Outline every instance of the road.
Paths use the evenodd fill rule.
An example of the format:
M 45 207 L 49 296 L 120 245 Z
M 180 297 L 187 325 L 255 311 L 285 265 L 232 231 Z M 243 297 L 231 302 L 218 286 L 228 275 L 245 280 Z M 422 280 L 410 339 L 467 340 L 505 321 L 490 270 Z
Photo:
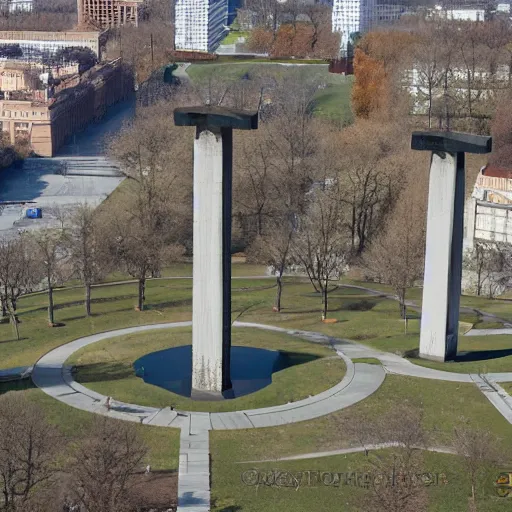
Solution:
M 133 117 L 136 101 L 130 100 L 113 106 L 101 122 L 91 124 L 82 132 L 73 137 L 58 153 L 54 158 L 28 158 L 18 167 L 12 166 L 0 172 L 0 201 L 34 201 L 26 206 L 42 207 L 43 211 L 43 219 L 24 219 L 24 206 L 18 205 L 0 206 L 0 236 L 13 236 L 21 229 L 32 229 L 55 225 L 60 211 L 64 209 L 72 209 L 74 205 L 85 202 L 92 205 L 98 205 L 122 182 L 117 165 L 106 157 L 106 147 L 109 138 L 119 131 L 125 121 Z

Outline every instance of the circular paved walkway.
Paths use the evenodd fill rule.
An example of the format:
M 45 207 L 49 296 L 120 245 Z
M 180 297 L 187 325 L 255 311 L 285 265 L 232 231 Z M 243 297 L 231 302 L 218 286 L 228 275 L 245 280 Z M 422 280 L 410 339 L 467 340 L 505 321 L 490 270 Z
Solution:
M 343 380 L 333 387 L 317 395 L 293 403 L 264 408 L 232 412 L 212 413 L 173 411 L 168 408 L 156 408 L 114 401 L 110 411 L 107 411 L 104 405 L 106 397 L 87 388 L 76 382 L 71 373 L 71 367 L 65 365 L 65 361 L 76 351 L 93 343 L 113 337 L 157 329 L 165 329 L 190 326 L 192 322 L 177 322 L 154 325 L 140 326 L 102 333 L 78 339 L 70 343 L 56 348 L 41 358 L 35 365 L 32 376 L 34 383 L 47 394 L 71 406 L 91 412 L 104 414 L 121 419 L 140 422 L 145 424 L 181 428 L 186 428 L 192 432 L 199 430 L 252 428 L 273 426 L 311 419 L 345 408 L 369 396 L 378 389 L 384 380 L 385 374 L 383 367 L 376 365 L 353 363 L 344 353 L 343 342 L 319 333 L 289 330 L 265 325 L 240 322 L 235 322 L 234 327 L 248 327 L 272 330 L 281 332 L 315 342 L 330 343 L 346 364 L 347 370 Z
M 276 426 L 315 418 L 353 405 L 374 393 L 381 386 L 386 373 L 447 381 L 475 383 L 475 376 L 441 371 L 419 366 L 399 356 L 383 352 L 352 342 L 331 337 L 321 333 L 296 330 L 245 322 L 235 322 L 233 326 L 264 329 L 281 332 L 313 342 L 329 343 L 346 362 L 347 372 L 342 381 L 330 389 L 312 397 L 293 403 L 258 409 L 219 413 L 181 412 L 114 401 L 109 413 L 103 405 L 106 397 L 83 386 L 74 380 L 69 367 L 64 362 L 78 349 L 108 338 L 151 330 L 190 326 L 192 322 L 176 322 L 132 327 L 88 336 L 56 348 L 44 356 L 36 363 L 32 376 L 35 384 L 49 395 L 73 407 L 122 419 L 140 422 L 146 424 L 182 428 L 187 427 L 191 430 L 233 429 Z M 352 358 L 378 358 L 383 366 L 361 363 L 352 363 Z M 493 374 L 494 380 L 512 380 L 512 374 Z

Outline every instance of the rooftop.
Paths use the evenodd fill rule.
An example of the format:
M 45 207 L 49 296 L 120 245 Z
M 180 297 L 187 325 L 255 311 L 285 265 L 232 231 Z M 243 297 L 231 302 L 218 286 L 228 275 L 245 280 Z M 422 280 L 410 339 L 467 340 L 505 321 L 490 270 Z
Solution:
M 508 179 L 512 179 L 512 169 L 508 168 L 494 166 L 490 165 L 486 165 L 481 171 L 483 176 L 490 177 Z

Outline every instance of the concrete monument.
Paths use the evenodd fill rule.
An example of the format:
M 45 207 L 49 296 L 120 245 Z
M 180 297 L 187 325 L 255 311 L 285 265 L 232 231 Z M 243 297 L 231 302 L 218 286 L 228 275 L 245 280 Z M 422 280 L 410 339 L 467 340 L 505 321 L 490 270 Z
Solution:
M 231 388 L 230 367 L 231 332 L 231 214 L 232 192 L 232 129 L 258 129 L 258 114 L 216 107 L 185 107 L 174 110 L 174 123 L 179 126 L 197 126 L 194 147 L 194 168 L 193 191 L 194 196 L 193 229 L 193 297 L 192 388 L 194 394 L 219 394 Z
M 464 204 L 465 194 L 465 153 L 490 153 L 492 145 L 492 138 L 454 132 L 413 132 L 412 137 L 411 148 L 415 150 L 427 150 L 432 152 L 429 184 L 425 264 L 420 339 L 420 357 L 440 361 L 454 359 L 457 353 L 459 311 L 461 288 Z

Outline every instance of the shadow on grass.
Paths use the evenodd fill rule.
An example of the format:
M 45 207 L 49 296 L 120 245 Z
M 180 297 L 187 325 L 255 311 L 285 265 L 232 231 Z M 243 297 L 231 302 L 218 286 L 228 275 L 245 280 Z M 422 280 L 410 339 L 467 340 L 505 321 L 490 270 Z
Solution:
M 91 305 L 120 301 L 129 299 L 133 298 L 137 298 L 137 294 L 131 294 L 127 295 L 122 295 L 111 297 L 99 298 L 95 298 L 91 299 Z M 56 304 L 55 304 L 54 308 L 54 312 L 69 307 L 73 307 L 83 305 L 85 301 L 83 299 L 81 300 L 72 301 Z M 38 307 L 26 309 L 17 314 L 20 316 L 49 310 L 47 305 Z
M 158 303 L 154 303 L 156 304 L 150 303 L 145 305 L 145 309 L 146 311 L 158 309 L 174 307 L 191 306 L 192 304 L 192 298 L 183 299 L 174 301 L 169 301 Z
M 15 338 L 4 340 L 0 341 L 0 344 L 9 343 L 16 343 L 21 342 L 25 340 L 26 340 L 30 339 L 26 337 L 20 337 L 20 339 L 19 340 Z
M 6 382 L 0 382 L 0 395 L 6 393 L 10 391 L 20 391 L 37 388 L 36 387 L 31 378 L 25 378 Z
M 380 301 L 378 300 L 371 300 L 363 299 L 356 301 L 348 301 L 341 306 L 340 310 L 355 311 L 361 311 L 363 312 L 372 310 Z
M 280 356 L 273 369 L 273 374 L 284 369 L 299 365 L 308 363 L 316 360 L 322 357 L 312 354 L 308 353 L 296 352 L 280 351 Z
M 512 355 L 512 348 L 508 349 L 486 350 L 465 351 L 457 353 L 456 358 L 445 363 L 452 363 L 475 362 L 497 359 L 510 356 Z M 404 357 L 412 359 L 416 359 L 425 360 L 419 357 L 419 348 L 415 348 L 415 349 L 404 352 Z
M 94 363 L 76 366 L 76 380 L 81 383 L 104 381 L 111 381 L 123 379 L 133 376 L 135 372 L 132 366 L 127 363 L 114 363 Z
M 219 512 L 238 512 L 242 510 L 242 507 L 238 505 L 232 504 L 233 505 L 230 504 L 226 505 L 226 500 L 222 500 L 214 499 L 212 501 L 212 509 L 214 508 Z
M 472 362 L 503 358 L 512 355 L 512 348 L 508 349 L 486 350 L 469 351 L 459 352 L 455 358 L 455 362 Z

